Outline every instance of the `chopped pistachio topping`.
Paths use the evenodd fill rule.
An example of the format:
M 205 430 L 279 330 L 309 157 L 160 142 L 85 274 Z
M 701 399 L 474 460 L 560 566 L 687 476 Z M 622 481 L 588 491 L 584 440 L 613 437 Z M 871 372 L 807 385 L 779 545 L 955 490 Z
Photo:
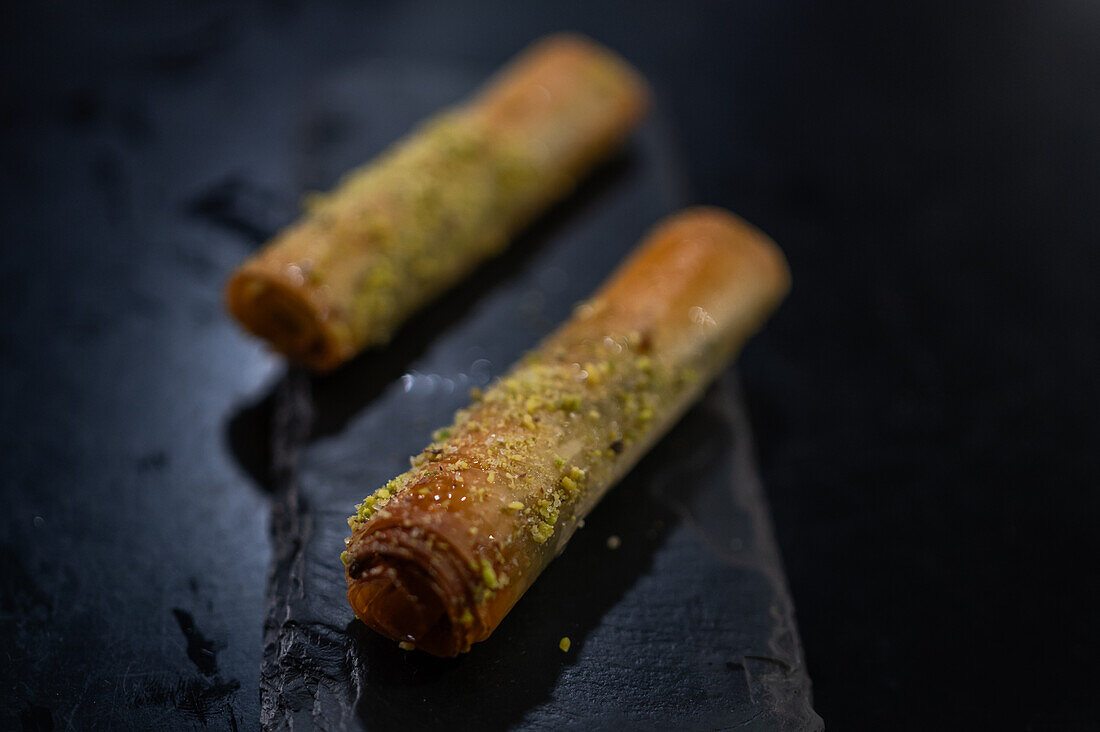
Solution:
M 574 412 L 579 411 L 581 407 L 581 396 L 578 394 L 566 394 L 561 397 L 558 405 L 563 411 Z
M 365 499 L 349 522 L 354 530 L 407 489 L 438 495 L 450 486 L 459 489 L 466 500 L 477 502 L 495 494 L 513 526 L 511 535 L 484 531 L 476 541 L 502 544 L 515 541 L 545 544 L 570 521 L 580 522 L 588 505 L 582 501 L 591 489 L 602 490 L 621 470 L 619 463 L 667 411 L 689 380 L 682 370 L 675 370 L 647 351 L 648 338 L 637 334 L 606 334 L 568 326 L 540 347 L 540 359 L 524 359 L 513 370 L 480 393 L 478 401 L 457 414 L 453 424 L 435 432 L 435 441 L 411 461 L 411 469 Z M 483 582 L 477 598 L 483 602 L 505 583 L 491 563 L 474 567 Z M 461 475 L 475 465 L 480 471 Z M 428 509 L 445 503 L 429 502 Z
M 529 148 L 490 132 L 462 111 L 444 113 L 432 119 L 370 163 L 348 174 L 331 193 L 310 195 L 304 202 L 305 216 L 294 229 L 305 229 L 317 244 L 312 259 L 301 262 L 291 276 L 319 287 L 322 281 L 350 291 L 350 305 L 337 315 L 348 330 L 347 339 L 356 345 L 385 342 L 404 317 L 460 277 L 471 265 L 505 247 L 515 226 L 531 208 L 567 185 L 562 175 L 552 175 Z M 351 261 L 351 270 L 335 266 Z
M 553 526 L 544 522 L 540 522 L 531 526 L 529 530 L 532 537 L 536 542 L 541 544 L 546 542 L 553 534 L 554 530 Z
M 481 576 L 486 586 L 490 589 L 497 589 L 500 585 L 494 569 L 491 563 L 483 557 L 481 560 Z

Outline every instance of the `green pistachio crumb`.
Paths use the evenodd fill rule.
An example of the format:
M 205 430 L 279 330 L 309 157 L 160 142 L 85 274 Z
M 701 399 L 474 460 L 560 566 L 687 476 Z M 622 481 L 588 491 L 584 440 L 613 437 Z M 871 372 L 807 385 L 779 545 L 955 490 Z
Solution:
M 483 558 L 481 560 L 481 576 L 486 586 L 491 589 L 497 589 L 499 586 L 498 579 L 494 569 L 489 561 Z
M 541 522 L 530 527 L 530 533 L 533 539 L 538 543 L 545 543 L 553 534 L 554 530 L 553 526 L 544 522 Z
M 559 402 L 559 408 L 564 411 L 571 412 L 576 412 L 580 410 L 582 402 L 579 394 L 567 394 L 562 396 Z

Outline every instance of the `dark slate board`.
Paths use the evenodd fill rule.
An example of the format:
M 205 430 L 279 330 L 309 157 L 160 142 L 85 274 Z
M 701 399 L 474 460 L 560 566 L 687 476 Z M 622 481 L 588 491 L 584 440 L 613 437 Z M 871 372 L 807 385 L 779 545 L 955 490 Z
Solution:
M 244 337 L 222 313 L 221 286 L 228 272 L 249 252 L 252 242 L 194 212 L 196 199 L 212 200 L 228 179 L 266 199 L 265 214 L 272 226 L 281 219 L 279 199 L 293 200 L 288 154 L 290 111 L 286 87 L 265 87 L 253 97 L 224 99 L 220 80 L 212 75 L 192 80 L 184 93 L 137 62 L 67 97 L 26 107 L 26 116 L 8 120 L 0 142 L 0 268 L 6 279 L 0 290 L 0 415 L 0 584 L 0 729 L 224 729 L 257 728 L 264 579 L 270 565 L 268 497 L 242 472 L 225 439 L 226 421 L 282 371 L 280 363 Z M 225 57 L 226 74 L 240 80 L 248 62 L 240 53 Z M 269 123 L 255 130 L 231 120 L 258 116 L 261 109 Z M 212 125 L 209 110 L 217 107 L 224 123 Z M 147 28 L 129 29 L 144 40 Z
M 262 723 L 271 728 L 447 728 L 472 729 L 576 727 L 818 729 L 792 609 L 754 462 L 749 428 L 732 369 L 602 504 L 490 639 L 462 658 L 446 660 L 401 651 L 354 620 L 346 601 L 340 555 L 349 511 L 369 490 L 405 469 L 408 460 L 467 398 L 468 388 L 484 385 L 569 314 L 573 304 L 591 292 L 656 219 L 685 203 L 685 189 L 660 120 L 649 121 L 631 147 L 525 234 L 506 255 L 484 267 L 453 293 L 408 324 L 389 349 L 362 356 L 333 375 L 315 378 L 293 371 L 260 403 L 237 416 L 237 433 L 273 425 L 276 561 L 269 590 L 261 691 Z M 429 112 L 469 91 L 476 77 L 453 70 L 376 64 L 343 74 L 318 86 L 308 100 L 303 172 L 308 187 L 327 187 L 353 161 L 364 160 Z M 557 648 L 562 635 L 574 643 L 567 655 Z M 610 535 L 622 537 L 621 549 L 608 549 Z

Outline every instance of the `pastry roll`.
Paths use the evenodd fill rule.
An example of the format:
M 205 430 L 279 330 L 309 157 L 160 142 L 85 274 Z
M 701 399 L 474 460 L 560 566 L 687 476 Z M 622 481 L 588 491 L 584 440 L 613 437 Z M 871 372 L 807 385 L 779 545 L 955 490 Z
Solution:
M 431 445 L 412 459 L 412 468 L 369 495 L 348 520 L 352 532 L 343 555 L 350 605 L 363 622 L 383 635 L 439 656 L 453 656 L 486 639 L 554 556 L 561 551 L 578 524 L 599 500 L 679 418 L 786 295 L 789 273 L 780 249 L 761 232 L 725 210 L 698 207 L 673 216 L 657 226 L 593 297 L 577 307 L 572 317 L 456 416 L 452 425 L 437 431 Z
M 435 117 L 373 161 L 347 175 L 332 192 L 308 198 L 305 215 L 234 272 L 225 289 L 228 308 L 243 325 L 291 359 L 318 370 L 333 369 L 367 347 L 385 343 L 408 316 L 462 278 L 481 261 L 503 249 L 518 229 L 575 186 L 581 176 L 613 151 L 641 117 L 649 102 L 643 79 L 619 57 L 590 40 L 575 35 L 557 35 L 533 44 L 468 101 Z

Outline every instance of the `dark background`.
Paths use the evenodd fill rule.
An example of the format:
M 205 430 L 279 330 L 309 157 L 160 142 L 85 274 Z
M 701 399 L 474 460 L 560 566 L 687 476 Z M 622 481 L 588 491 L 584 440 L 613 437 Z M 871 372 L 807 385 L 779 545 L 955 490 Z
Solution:
M 0 202 L 3 276 L 0 354 L 5 515 L 1 521 L 5 687 L 24 726 L 67 722 L 50 716 L 50 698 L 84 688 L 79 704 L 102 704 L 139 683 L 151 707 L 169 698 L 200 710 L 220 694 L 237 693 L 242 726 L 251 726 L 268 547 L 266 499 L 233 463 L 200 463 L 221 437 L 219 403 L 263 393 L 277 366 L 220 316 L 217 282 L 248 250 L 230 241 L 213 259 L 194 242 L 218 235 L 194 222 L 205 191 L 246 178 L 261 210 L 279 210 L 288 188 L 292 118 L 255 118 L 253 110 L 299 94 L 312 77 L 368 57 L 497 66 L 532 38 L 554 29 L 580 29 L 623 53 L 653 82 L 664 118 L 672 124 L 697 201 L 730 207 L 769 232 L 791 259 L 793 295 L 740 361 L 763 473 L 798 615 L 818 711 L 831 729 L 940 728 L 1086 729 L 1100 723 L 1097 611 L 1098 570 L 1100 297 L 1096 292 L 1100 214 L 1100 5 L 1090 2 L 797 3 L 764 2 L 582 3 L 33 3 L 0 10 Z M 158 607 L 164 596 L 200 596 L 208 585 L 229 602 L 201 628 L 202 603 L 147 617 L 149 639 L 178 622 L 178 647 L 140 641 L 141 629 L 112 627 L 111 609 Z M 110 682 L 84 673 L 102 659 L 136 654 L 141 667 Z M 199 391 L 154 376 L 169 372 L 216 387 L 207 399 L 184 403 L 172 395 Z M 149 597 L 135 596 L 110 563 L 148 580 Z M 179 325 L 156 318 L 164 300 L 185 302 Z M 140 531 L 111 529 L 119 512 L 149 518 Z M 172 328 L 200 327 L 206 340 L 181 344 Z M 230 349 L 231 368 L 201 357 Z M 202 673 L 197 683 L 182 675 L 192 661 Z M 179 280 L 214 283 L 196 294 Z M 95 562 L 58 562 L 91 551 Z M 33 588 L 71 587 L 71 597 Z

